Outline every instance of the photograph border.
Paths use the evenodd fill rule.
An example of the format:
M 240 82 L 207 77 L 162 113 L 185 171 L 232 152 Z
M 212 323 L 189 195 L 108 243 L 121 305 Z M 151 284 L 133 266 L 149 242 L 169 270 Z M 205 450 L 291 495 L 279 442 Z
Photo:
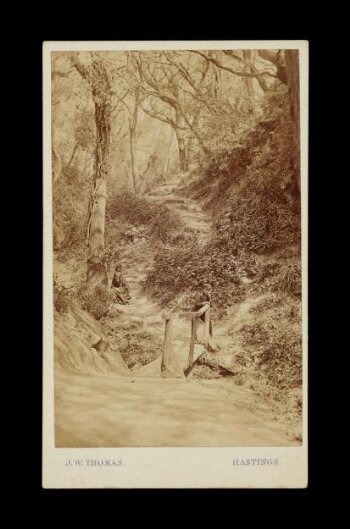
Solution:
M 44 488 L 271 488 L 279 487 L 290 488 L 303 488 L 307 486 L 308 477 L 307 464 L 308 433 L 307 429 L 308 411 L 308 283 L 307 279 L 308 267 L 308 41 L 264 41 L 219 41 L 134 41 L 112 42 L 107 41 L 63 42 L 45 42 L 43 46 L 43 125 L 44 129 L 43 162 L 44 171 L 43 186 L 44 261 L 43 266 L 44 289 L 43 364 L 43 469 L 42 482 Z M 300 56 L 301 169 L 302 261 L 302 319 L 303 365 L 303 444 L 299 447 L 246 447 L 132 448 L 128 447 L 108 448 L 55 448 L 54 441 L 53 305 L 52 195 L 51 182 L 51 51 L 98 50 L 109 51 L 134 50 L 160 49 L 298 49 Z M 106 468 L 68 468 L 65 464 L 67 459 L 81 457 L 93 459 L 123 458 L 123 466 L 113 470 Z M 262 469 L 233 467 L 232 460 L 250 458 L 278 459 L 279 465 L 266 466 Z

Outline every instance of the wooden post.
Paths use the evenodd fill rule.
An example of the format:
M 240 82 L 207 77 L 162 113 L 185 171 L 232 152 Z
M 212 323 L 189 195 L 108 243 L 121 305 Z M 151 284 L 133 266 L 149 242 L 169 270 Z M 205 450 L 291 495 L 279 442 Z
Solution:
M 189 367 L 191 367 L 193 363 L 193 359 L 195 342 L 197 337 L 197 325 L 198 321 L 197 317 L 193 317 L 191 321 L 191 338 L 189 354 Z
M 169 368 L 172 351 L 172 314 L 169 312 L 164 312 L 161 318 L 165 319 L 165 327 L 164 336 L 163 349 L 162 356 L 161 371 L 165 371 Z
M 208 347 L 210 338 L 210 306 L 209 306 L 206 311 L 205 314 L 204 319 L 205 317 L 204 326 L 204 342 L 206 347 Z

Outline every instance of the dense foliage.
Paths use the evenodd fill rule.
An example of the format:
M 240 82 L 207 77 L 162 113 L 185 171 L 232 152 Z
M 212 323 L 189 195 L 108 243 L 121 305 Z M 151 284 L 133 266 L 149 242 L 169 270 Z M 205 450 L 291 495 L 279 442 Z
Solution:
M 205 202 L 207 208 L 211 208 L 216 216 L 216 227 L 212 240 L 203 248 L 199 248 L 195 241 L 160 249 L 156 256 L 154 269 L 149 276 L 148 281 L 158 299 L 163 303 L 167 303 L 180 294 L 186 294 L 190 300 L 193 294 L 206 283 L 210 283 L 213 289 L 214 304 L 220 313 L 245 293 L 269 289 L 282 290 L 298 297 L 301 291 L 300 272 L 300 197 L 290 192 L 292 172 L 297 166 L 290 129 L 291 125 L 286 107 L 282 105 L 272 111 L 268 106 L 266 113 L 267 118 L 245 136 L 240 147 L 224 150 L 210 161 L 201 179 L 195 181 L 185 192 Z

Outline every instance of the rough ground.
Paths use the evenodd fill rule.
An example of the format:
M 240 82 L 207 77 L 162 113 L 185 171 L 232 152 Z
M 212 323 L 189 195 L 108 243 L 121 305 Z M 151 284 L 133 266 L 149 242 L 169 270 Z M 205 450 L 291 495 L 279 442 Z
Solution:
M 273 410 L 265 404 L 258 402 L 254 393 L 249 389 L 237 386 L 228 380 L 219 380 L 164 379 L 160 377 L 144 377 L 94 374 L 71 374 L 58 370 L 56 374 L 56 415 L 55 426 L 57 447 L 171 446 L 293 446 L 299 444 L 289 439 L 285 429 L 276 421 Z
M 94 330 L 91 319 L 83 317 L 80 311 L 80 321 L 77 325 L 77 315 L 71 315 L 71 324 L 67 320 L 56 327 L 55 415 L 56 447 L 101 446 L 291 446 L 299 444 L 288 426 L 277 413 L 273 404 L 262 400 L 250 389 L 234 383 L 234 378 L 209 380 L 179 377 L 170 379 L 160 378 L 160 358 L 144 367 L 130 371 L 124 369 L 117 353 L 113 351 L 101 361 L 92 345 L 94 334 L 101 335 L 101 329 L 97 323 Z M 146 257 L 131 268 L 127 279 L 131 287 L 131 300 L 129 305 L 118 307 L 118 324 L 128 323 L 151 332 L 156 339 L 162 340 L 164 322 L 161 317 L 162 310 L 142 289 L 142 282 L 145 278 L 150 261 Z M 167 205 L 179 213 L 186 224 L 197 231 L 199 239 L 204 243 L 210 237 L 211 219 L 195 202 L 179 196 L 177 181 L 162 186 L 148 195 L 149 200 Z M 173 336 L 174 353 L 179 362 L 179 374 L 186 364 L 190 338 L 190 321 L 177 318 L 174 323 Z M 215 329 L 215 340 L 221 347 L 221 356 L 225 357 L 225 347 L 228 337 L 228 325 L 224 323 Z M 239 326 L 254 300 L 248 300 L 236 310 L 230 323 L 231 327 Z M 76 355 L 76 349 L 82 353 L 68 363 L 65 358 Z M 56 273 L 64 275 L 64 267 L 55 266 Z M 141 251 L 145 243 L 141 241 L 135 250 Z M 195 349 L 198 356 L 203 350 L 199 344 Z M 82 318 L 84 320 L 85 334 L 81 327 Z M 82 368 L 81 357 L 85 358 Z

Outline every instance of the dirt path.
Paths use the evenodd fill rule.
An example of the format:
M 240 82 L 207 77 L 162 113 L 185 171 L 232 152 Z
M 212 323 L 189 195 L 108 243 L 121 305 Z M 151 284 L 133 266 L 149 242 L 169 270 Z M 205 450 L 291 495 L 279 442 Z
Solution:
M 203 211 L 202 207 L 197 202 L 179 195 L 179 182 L 169 182 L 150 192 L 145 196 L 153 202 L 165 205 L 177 213 L 185 224 L 193 229 L 197 234 L 199 242 L 203 244 L 209 240 L 211 233 L 212 226 L 211 215 Z
M 285 426 L 277 422 L 274 411 L 270 406 L 257 400 L 256 396 L 250 389 L 236 385 L 231 379 L 202 380 L 187 378 L 165 379 L 160 377 L 160 358 L 143 368 L 130 372 L 130 376 L 91 374 L 73 374 L 58 370 L 55 379 L 55 425 L 57 446 L 94 446 L 98 447 L 123 446 L 284 446 L 296 444 L 287 435 Z M 163 310 L 142 291 L 142 282 L 146 276 L 149 263 L 145 258 L 132 269 L 127 277 L 131 290 L 131 300 L 129 305 L 121 306 L 118 321 L 130 321 L 162 338 L 164 330 L 164 321 L 161 316 Z M 150 200 L 164 204 L 178 212 L 186 224 L 197 231 L 200 242 L 204 244 L 211 235 L 211 219 L 197 203 L 177 195 L 178 184 L 174 182 L 162 186 L 148 195 Z M 190 337 L 190 321 L 176 319 L 173 328 L 173 350 L 181 365 L 187 362 Z M 216 339 L 224 345 L 227 328 L 216 329 Z M 199 338 L 203 328 L 199 328 Z M 197 345 L 197 355 L 201 346 Z
M 144 293 L 142 283 L 146 278 L 148 268 L 151 264 L 146 257 L 127 271 L 126 279 L 130 286 L 131 298 L 129 304 L 118 308 L 120 312 L 118 318 L 120 323 L 132 323 L 137 327 L 141 327 L 162 339 L 164 331 L 164 321 L 162 317 L 162 309 Z M 195 230 L 200 244 L 204 244 L 210 238 L 211 228 L 211 219 L 198 204 L 178 195 L 178 183 L 174 182 L 165 184 L 145 195 L 150 201 L 164 205 L 177 212 L 185 224 Z M 183 371 L 187 364 L 191 330 L 190 322 L 186 320 L 176 319 L 173 328 L 173 347 L 175 355 L 179 362 L 179 371 Z M 139 370 L 138 376 L 159 375 L 161 358 Z M 143 242 L 138 242 L 133 245 L 133 252 L 139 255 L 143 255 Z M 197 344 L 195 350 L 195 357 L 204 351 L 203 346 Z M 198 333 L 199 341 L 204 330 L 204 326 L 200 326 Z
M 256 396 L 248 389 L 233 385 L 232 381 L 175 379 L 124 377 L 101 375 L 70 375 L 60 371 L 56 377 L 56 447 L 168 446 L 284 446 L 297 444 L 289 439 L 279 424 L 275 421 L 272 411 L 265 405 L 257 403 Z

